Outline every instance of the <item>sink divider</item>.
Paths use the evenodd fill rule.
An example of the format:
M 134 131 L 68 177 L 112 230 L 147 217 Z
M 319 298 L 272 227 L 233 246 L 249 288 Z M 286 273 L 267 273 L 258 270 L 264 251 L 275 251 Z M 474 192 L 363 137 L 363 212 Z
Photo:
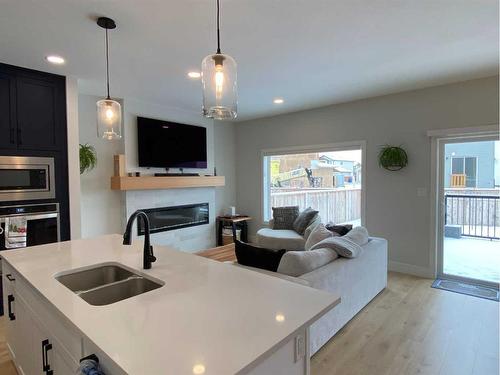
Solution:
M 104 289 L 104 288 L 112 286 L 121 284 L 130 281 L 128 280 L 139 279 L 146 279 L 145 277 L 138 275 L 133 275 L 124 279 L 104 284 L 91 288 L 87 290 L 75 291 L 74 293 L 81 297 L 83 295 L 87 293 L 93 292 L 97 290 Z

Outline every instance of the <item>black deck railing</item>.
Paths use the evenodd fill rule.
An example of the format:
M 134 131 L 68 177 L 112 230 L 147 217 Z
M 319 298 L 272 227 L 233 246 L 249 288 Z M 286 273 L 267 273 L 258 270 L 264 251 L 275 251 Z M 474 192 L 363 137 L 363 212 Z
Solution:
M 461 226 L 461 232 L 462 236 L 475 237 L 491 239 L 500 239 L 500 212 L 499 196 L 489 195 L 461 195 L 445 194 L 445 205 L 446 209 L 445 216 L 445 225 L 457 225 Z

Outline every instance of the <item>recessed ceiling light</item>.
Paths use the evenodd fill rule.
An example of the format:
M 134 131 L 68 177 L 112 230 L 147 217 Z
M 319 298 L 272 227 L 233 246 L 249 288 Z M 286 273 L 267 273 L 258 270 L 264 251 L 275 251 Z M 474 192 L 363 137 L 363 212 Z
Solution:
M 192 71 L 188 73 L 188 77 L 195 79 L 195 78 L 199 78 L 201 77 L 201 73 L 200 72 Z
M 65 63 L 65 59 L 59 56 L 55 55 L 50 55 L 46 57 L 46 60 L 51 63 L 54 64 L 60 65 Z
M 284 103 L 284 99 L 280 98 L 275 98 L 273 101 L 274 104 L 282 104 Z
M 193 374 L 200 375 L 205 373 L 205 366 L 201 364 L 196 364 L 193 368 Z

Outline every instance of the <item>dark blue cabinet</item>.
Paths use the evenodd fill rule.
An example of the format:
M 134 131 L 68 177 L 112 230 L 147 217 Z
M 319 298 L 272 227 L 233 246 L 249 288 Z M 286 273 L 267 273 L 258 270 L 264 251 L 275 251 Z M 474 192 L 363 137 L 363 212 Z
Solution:
M 0 148 L 15 149 L 17 146 L 16 129 L 15 86 L 15 79 L 11 76 L 0 72 Z

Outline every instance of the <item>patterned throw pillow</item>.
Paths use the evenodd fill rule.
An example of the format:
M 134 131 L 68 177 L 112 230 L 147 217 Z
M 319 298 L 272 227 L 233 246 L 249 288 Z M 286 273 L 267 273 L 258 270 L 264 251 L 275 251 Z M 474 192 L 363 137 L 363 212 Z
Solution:
M 293 223 L 293 228 L 298 234 L 303 235 L 305 230 L 314 219 L 317 215 L 319 211 L 314 210 L 310 207 L 300 213 Z
M 299 206 L 288 206 L 284 207 L 272 207 L 273 213 L 273 218 L 274 222 L 273 229 L 288 229 L 293 230 L 293 224 L 295 220 L 299 214 Z

